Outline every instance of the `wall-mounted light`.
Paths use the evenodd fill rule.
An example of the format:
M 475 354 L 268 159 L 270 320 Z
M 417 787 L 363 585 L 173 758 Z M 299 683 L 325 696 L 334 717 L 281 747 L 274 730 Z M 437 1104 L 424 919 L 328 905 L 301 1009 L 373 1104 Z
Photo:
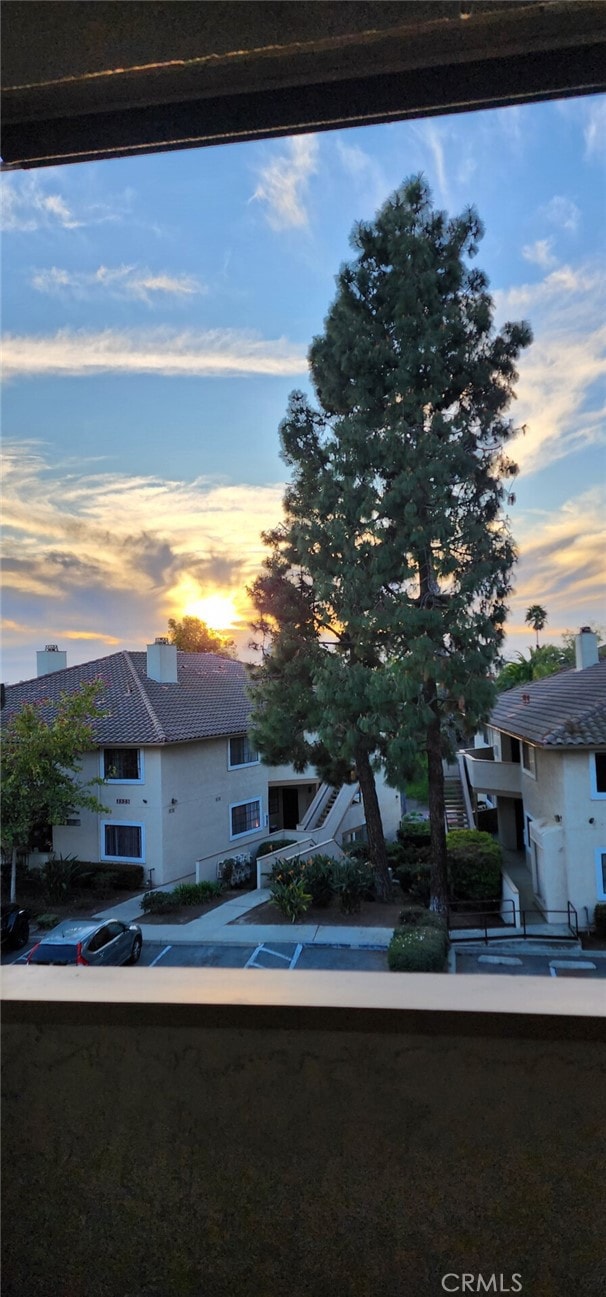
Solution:
M 173 806 L 177 804 L 178 799 L 174 797 L 172 797 L 171 800 L 171 805 L 173 805 Z
M 558 823 L 560 823 L 562 819 L 562 816 L 558 814 L 554 815 L 554 820 Z
M 595 821 L 594 817 L 590 817 L 588 821 L 589 824 L 592 825 L 596 822 Z

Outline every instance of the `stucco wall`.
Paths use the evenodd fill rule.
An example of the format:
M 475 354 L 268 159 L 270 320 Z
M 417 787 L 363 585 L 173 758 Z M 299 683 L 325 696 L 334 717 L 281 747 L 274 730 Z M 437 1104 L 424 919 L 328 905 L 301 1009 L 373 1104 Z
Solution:
M 531 1003 L 583 996 L 585 1011 L 597 986 L 546 979 L 410 977 L 376 974 L 323 974 L 173 970 L 111 970 L 127 989 L 128 1004 L 9 1004 L 4 1006 L 4 1297 L 311 1297 L 335 1293 L 351 1297 L 441 1297 L 446 1273 L 521 1274 L 522 1292 L 538 1297 L 600 1297 L 603 1293 L 603 1224 L 599 1197 L 604 1165 L 603 1114 L 606 1083 L 604 1033 L 597 1018 L 552 1017 L 528 1011 Z M 435 1008 L 406 1008 L 411 981 Z M 198 1002 L 219 979 L 231 1003 Z M 159 984 L 170 986 L 171 1001 L 146 1004 L 137 988 L 151 997 Z M 301 1003 L 271 1002 L 276 986 Z M 460 997 L 461 1011 L 448 1011 L 453 995 Z M 306 1006 L 303 991 L 313 985 L 317 992 Z M 506 989 L 511 1011 L 502 1011 Z
M 563 754 L 564 772 L 564 799 L 561 809 L 567 872 L 567 882 L 570 899 L 584 919 L 586 906 L 592 912 L 597 900 L 602 899 L 597 888 L 596 865 L 596 852 L 600 849 L 606 852 L 606 798 L 592 797 L 590 770 L 590 754 L 585 752 Z
M 146 870 L 154 868 L 154 882 L 158 881 L 161 870 L 162 841 L 161 820 L 161 767 L 159 750 L 144 749 L 143 783 L 122 783 L 112 781 L 93 790 L 108 810 L 107 814 L 99 815 L 80 809 L 74 812 L 74 817 L 82 821 L 78 827 L 56 826 L 53 832 L 54 850 L 58 853 L 75 855 L 81 860 L 99 861 L 102 857 L 101 825 L 105 821 L 142 824 L 144 829 L 144 857 L 141 862 Z M 87 781 L 101 775 L 100 752 L 86 753 L 82 760 L 82 780 Z M 127 804 L 118 804 L 118 799 L 127 799 Z

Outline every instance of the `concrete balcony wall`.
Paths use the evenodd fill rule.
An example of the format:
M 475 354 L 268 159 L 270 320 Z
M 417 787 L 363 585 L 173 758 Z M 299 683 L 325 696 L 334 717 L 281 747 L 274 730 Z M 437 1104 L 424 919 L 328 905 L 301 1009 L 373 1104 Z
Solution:
M 606 1006 L 602 984 L 553 979 L 301 973 L 179 969 L 77 970 L 11 968 L 5 971 L 3 1026 L 4 1297 L 285 1297 L 322 1297 L 330 1291 L 353 1297 L 440 1297 L 444 1274 L 492 1274 L 521 1277 L 524 1294 L 596 1297 L 603 1292 L 603 1224 L 600 1202 L 605 1152 Z
M 521 767 L 518 763 L 479 758 L 475 754 L 477 750 L 471 749 L 464 752 L 465 763 L 470 784 L 475 791 L 508 796 L 517 794 L 521 796 Z

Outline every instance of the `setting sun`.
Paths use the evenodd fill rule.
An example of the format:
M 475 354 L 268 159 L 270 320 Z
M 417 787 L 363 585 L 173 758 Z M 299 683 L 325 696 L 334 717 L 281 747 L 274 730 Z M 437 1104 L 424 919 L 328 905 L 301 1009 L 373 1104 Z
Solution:
M 238 614 L 232 597 L 215 594 L 198 600 L 189 604 L 185 609 L 186 615 L 194 616 L 205 622 L 210 629 L 217 631 L 232 629 L 238 620 Z

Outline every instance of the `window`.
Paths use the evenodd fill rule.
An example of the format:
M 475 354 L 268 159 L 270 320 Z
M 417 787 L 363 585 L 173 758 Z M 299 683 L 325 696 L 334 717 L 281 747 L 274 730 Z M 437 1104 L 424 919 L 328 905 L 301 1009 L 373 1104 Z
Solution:
M 606 849 L 599 847 L 596 851 L 596 884 L 597 898 L 601 901 L 606 901 Z
M 536 778 L 536 752 L 535 748 L 523 741 L 521 746 L 522 752 L 522 765 L 524 770 L 533 777 Z
M 229 760 L 228 764 L 230 769 L 248 765 L 259 763 L 259 755 L 249 739 L 247 735 L 229 739 Z
M 140 750 L 133 748 L 105 748 L 102 755 L 102 775 L 107 780 L 115 782 L 142 782 L 142 762 Z
M 231 805 L 230 810 L 230 837 L 234 838 L 261 829 L 261 799 L 255 799 L 250 801 Z
M 596 752 L 590 754 L 590 766 L 591 796 L 593 800 L 597 799 L 606 798 L 606 752 Z
M 143 860 L 143 825 L 137 825 L 113 823 L 105 822 L 102 826 L 102 858 L 109 859 Z
M 93 935 L 88 944 L 88 949 L 91 953 L 95 953 L 101 950 L 112 939 L 108 927 L 104 925 L 98 932 Z

